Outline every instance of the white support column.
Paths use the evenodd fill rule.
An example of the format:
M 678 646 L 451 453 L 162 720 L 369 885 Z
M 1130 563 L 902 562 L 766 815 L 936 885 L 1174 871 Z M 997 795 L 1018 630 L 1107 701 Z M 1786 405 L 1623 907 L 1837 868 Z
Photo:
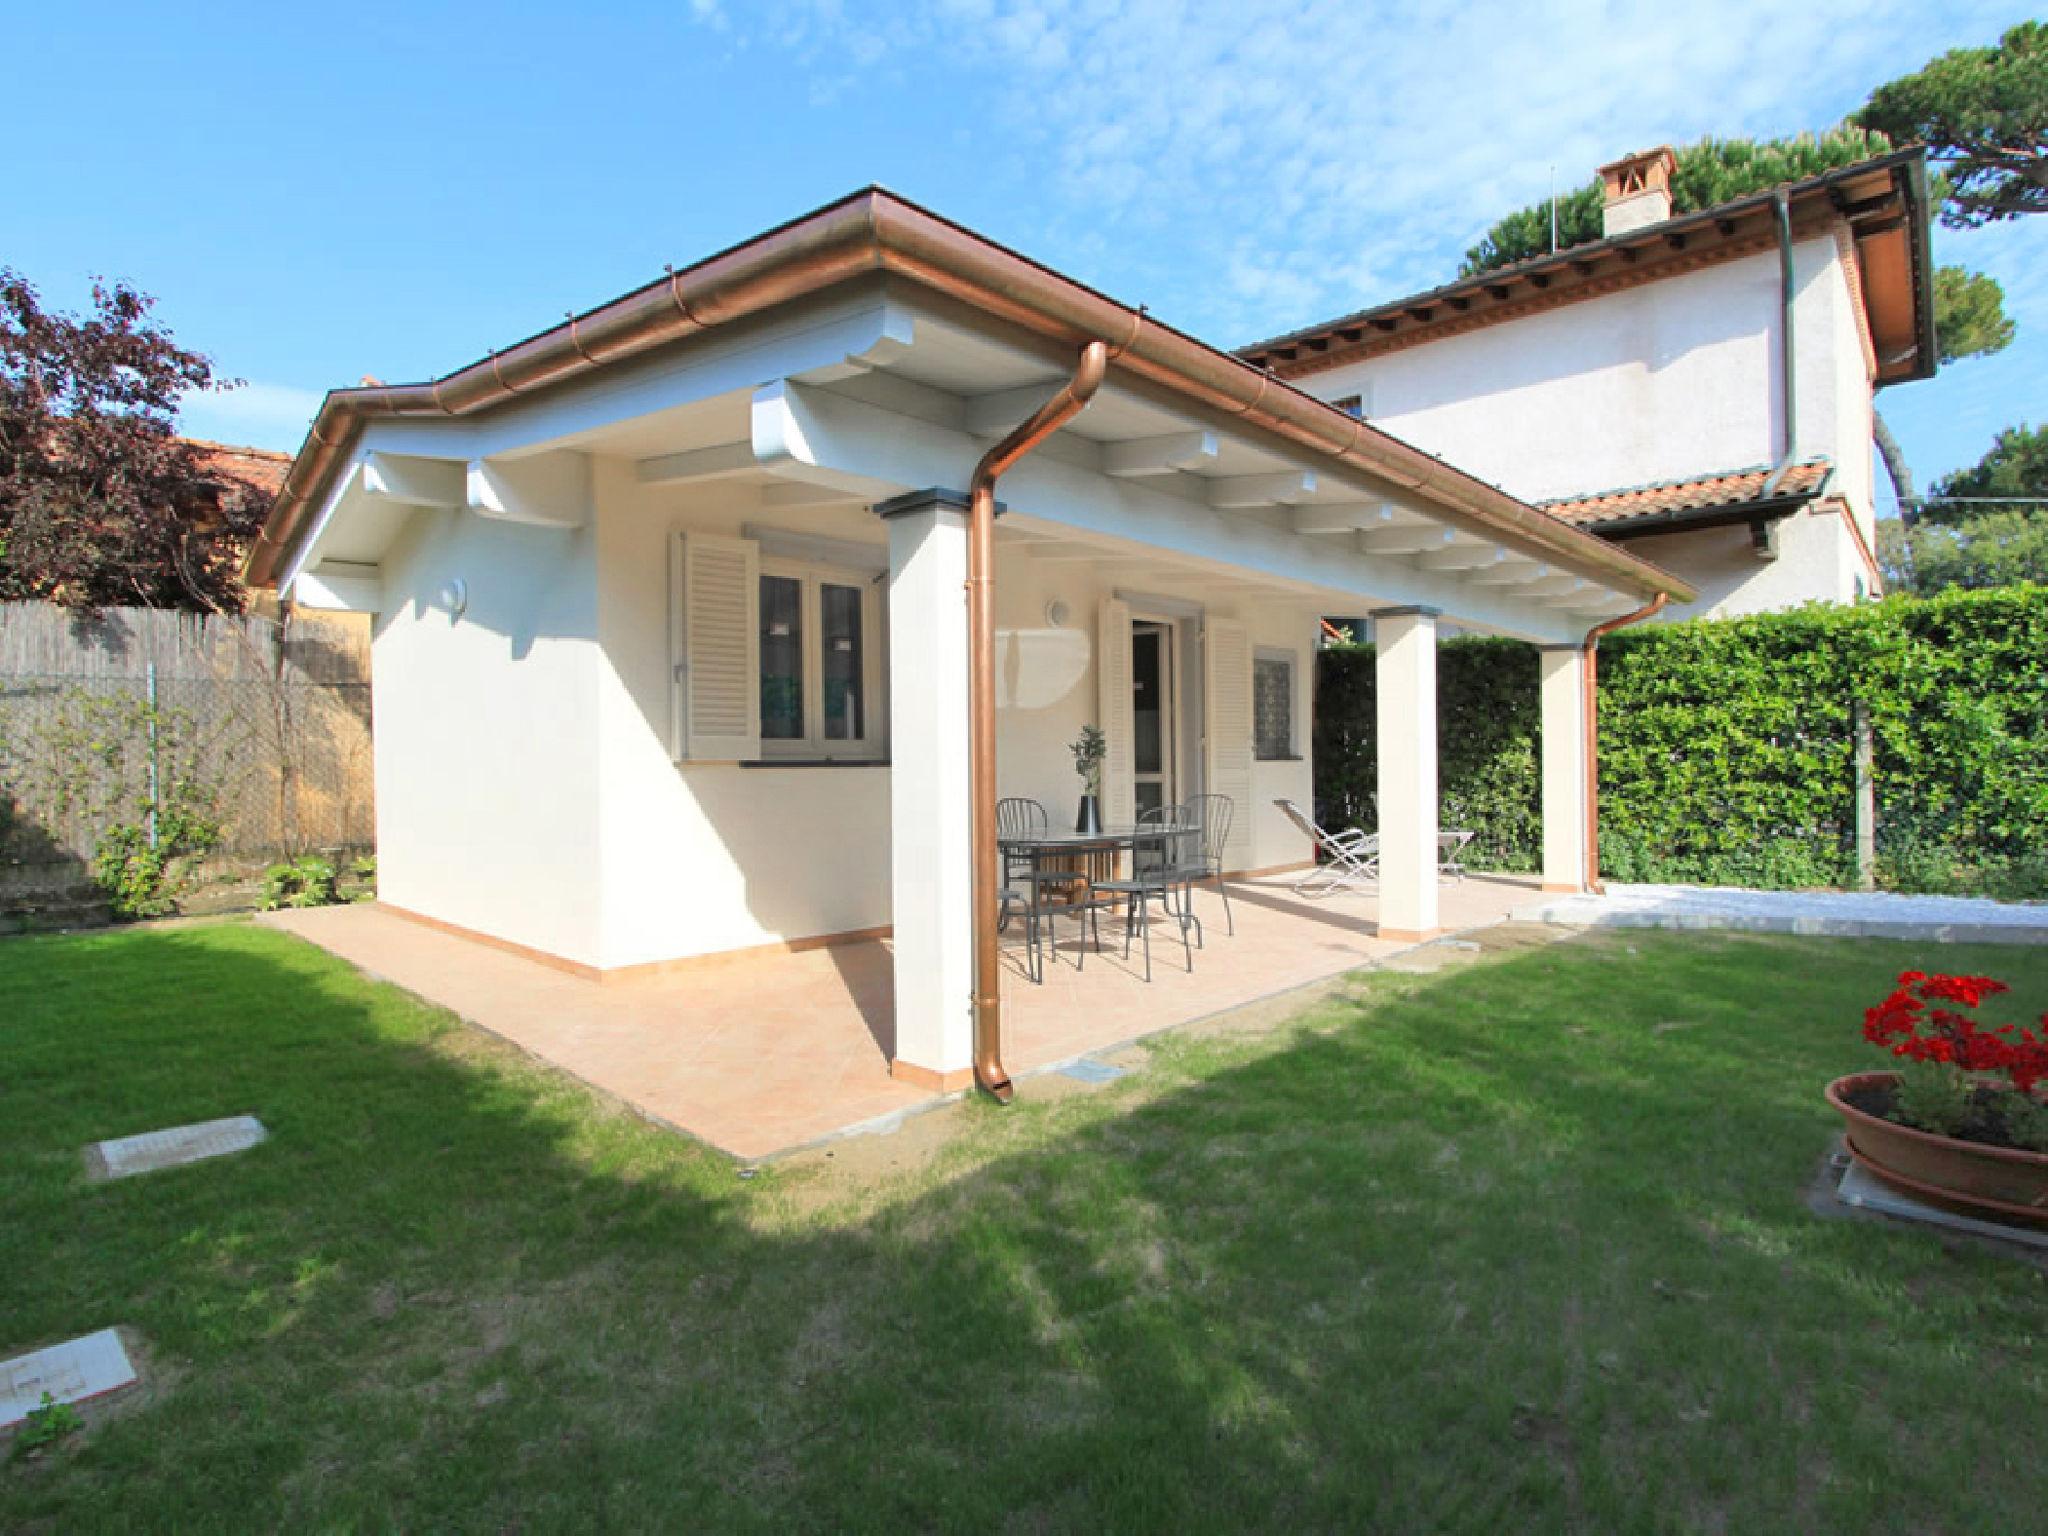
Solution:
M 1374 612 L 1378 733 L 1377 797 L 1380 850 L 1379 936 L 1416 941 L 1440 932 L 1438 896 L 1438 754 L 1436 664 L 1437 611 L 1412 607 Z
M 968 725 L 967 526 L 965 498 L 932 489 L 899 496 L 875 508 L 888 525 L 894 1015 L 893 1076 L 948 1091 L 972 1084 L 972 954 L 970 780 Z
M 1582 646 L 1566 645 L 1543 648 L 1540 657 L 1542 852 L 1543 889 L 1547 892 L 1579 892 L 1586 889 L 1587 809 L 1590 765 L 1586 748 L 1585 696 L 1586 657 Z

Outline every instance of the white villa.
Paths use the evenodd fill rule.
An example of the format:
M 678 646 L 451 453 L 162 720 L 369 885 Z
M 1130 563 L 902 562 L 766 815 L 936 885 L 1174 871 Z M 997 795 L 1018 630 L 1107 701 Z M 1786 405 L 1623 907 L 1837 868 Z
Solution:
M 1599 627 L 1693 599 L 1694 585 L 1291 384 L 885 192 L 868 189 L 431 382 L 330 393 L 249 564 L 249 577 L 304 604 L 373 614 L 379 897 L 391 909 L 594 978 L 893 933 L 895 1075 L 935 1088 L 964 1084 L 975 1062 L 975 922 L 975 803 L 1020 794 L 1069 819 L 1078 793 L 1067 745 L 1090 722 L 1108 733 L 1105 819 L 1212 791 L 1237 807 L 1225 862 L 1235 872 L 1301 866 L 1312 850 L 1273 802 L 1313 803 L 1309 719 L 1319 616 L 1376 614 L 1381 734 L 1379 932 L 1419 937 L 1439 930 L 1435 667 L 1440 621 L 1542 645 L 1544 883 L 1575 891 L 1588 881 L 1587 653 Z M 993 676 L 986 694 L 970 686 L 971 482 L 983 452 L 1065 390 L 1080 413 L 1001 476 L 993 535 Z M 1607 451 L 1601 421 L 1535 456 L 1539 432 L 1507 434 L 1471 462 L 1541 496 L 1587 453 L 1600 477 L 1647 460 Z M 1385 378 L 1419 349 L 1311 382 L 1328 396 L 1373 387 L 1380 417 L 1421 430 L 1431 418 Z M 995 718 L 994 782 L 974 782 L 968 724 L 985 707 Z M 1758 433 L 1731 425 L 1692 467 L 1760 451 Z
M 1875 555 L 1872 394 L 1881 386 L 1931 376 L 1936 365 L 1926 175 L 1920 149 L 1896 153 L 1679 218 L 1671 218 L 1672 151 L 1664 147 L 1603 166 L 1605 237 L 1243 348 L 1247 360 L 1674 572 L 1700 591 L 1697 603 L 1668 607 L 1665 618 L 1716 617 L 1863 597 L 1883 590 Z

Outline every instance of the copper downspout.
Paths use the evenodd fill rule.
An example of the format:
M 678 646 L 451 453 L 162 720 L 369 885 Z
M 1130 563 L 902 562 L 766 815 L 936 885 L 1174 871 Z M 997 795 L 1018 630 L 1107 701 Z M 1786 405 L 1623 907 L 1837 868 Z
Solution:
M 996 808 L 995 650 L 993 609 L 995 486 L 1000 476 L 1083 409 L 1102 384 L 1109 356 L 1104 341 L 1088 342 L 1069 383 L 979 459 L 971 480 L 968 537 L 969 678 L 974 974 L 974 1068 L 977 1084 L 999 1102 L 1008 1103 L 1015 1092 L 1001 1061 L 1000 988 L 996 928 L 999 887 Z
M 1597 650 L 1600 639 L 1609 633 L 1653 617 L 1667 605 L 1669 594 L 1659 591 L 1645 606 L 1594 626 L 1586 634 L 1583 644 L 1585 662 L 1583 708 L 1586 758 L 1585 797 L 1586 880 L 1589 891 L 1598 895 L 1605 890 L 1599 876 L 1598 816 L 1599 811 L 1597 717 Z

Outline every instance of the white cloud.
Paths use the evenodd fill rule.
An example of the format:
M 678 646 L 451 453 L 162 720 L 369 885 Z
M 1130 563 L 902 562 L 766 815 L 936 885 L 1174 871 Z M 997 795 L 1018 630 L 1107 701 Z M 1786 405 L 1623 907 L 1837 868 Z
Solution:
M 258 382 L 186 397 L 179 413 L 179 430 L 186 435 L 239 445 L 287 451 L 296 451 L 323 398 L 322 393 L 282 384 Z
M 753 23 L 814 79 L 815 100 L 841 101 L 867 73 L 894 70 L 950 85 L 930 103 L 973 121 L 986 165 L 1025 153 L 1040 232 L 1032 253 L 1062 265 L 1085 235 L 1104 227 L 1119 233 L 1089 276 L 1204 336 L 1241 341 L 1449 278 L 1461 254 L 1500 213 L 1543 197 L 1553 166 L 1560 191 L 1579 185 L 1599 163 L 1631 148 L 1713 134 L 1777 134 L 1828 126 L 1879 81 L 1915 67 L 1940 48 L 1996 35 L 1999 12 L 1977 0 L 1952 0 L 1938 8 L 1896 0 L 1734 0 L 1685 8 L 1639 0 L 1601 6 L 1471 0 L 1429 9 L 1345 0 L 1240 0 L 1213 6 L 1161 0 L 947 0 L 888 7 L 784 0 Z

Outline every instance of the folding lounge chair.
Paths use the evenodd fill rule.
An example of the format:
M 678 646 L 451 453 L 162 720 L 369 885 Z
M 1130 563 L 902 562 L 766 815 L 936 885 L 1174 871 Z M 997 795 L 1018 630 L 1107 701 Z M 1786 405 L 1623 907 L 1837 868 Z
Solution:
M 1294 825 L 1308 837 L 1325 860 L 1292 886 L 1294 893 L 1315 898 L 1346 890 L 1367 891 L 1376 882 L 1380 850 L 1380 837 L 1355 828 L 1333 835 L 1320 827 L 1291 800 L 1281 799 L 1274 801 Z

